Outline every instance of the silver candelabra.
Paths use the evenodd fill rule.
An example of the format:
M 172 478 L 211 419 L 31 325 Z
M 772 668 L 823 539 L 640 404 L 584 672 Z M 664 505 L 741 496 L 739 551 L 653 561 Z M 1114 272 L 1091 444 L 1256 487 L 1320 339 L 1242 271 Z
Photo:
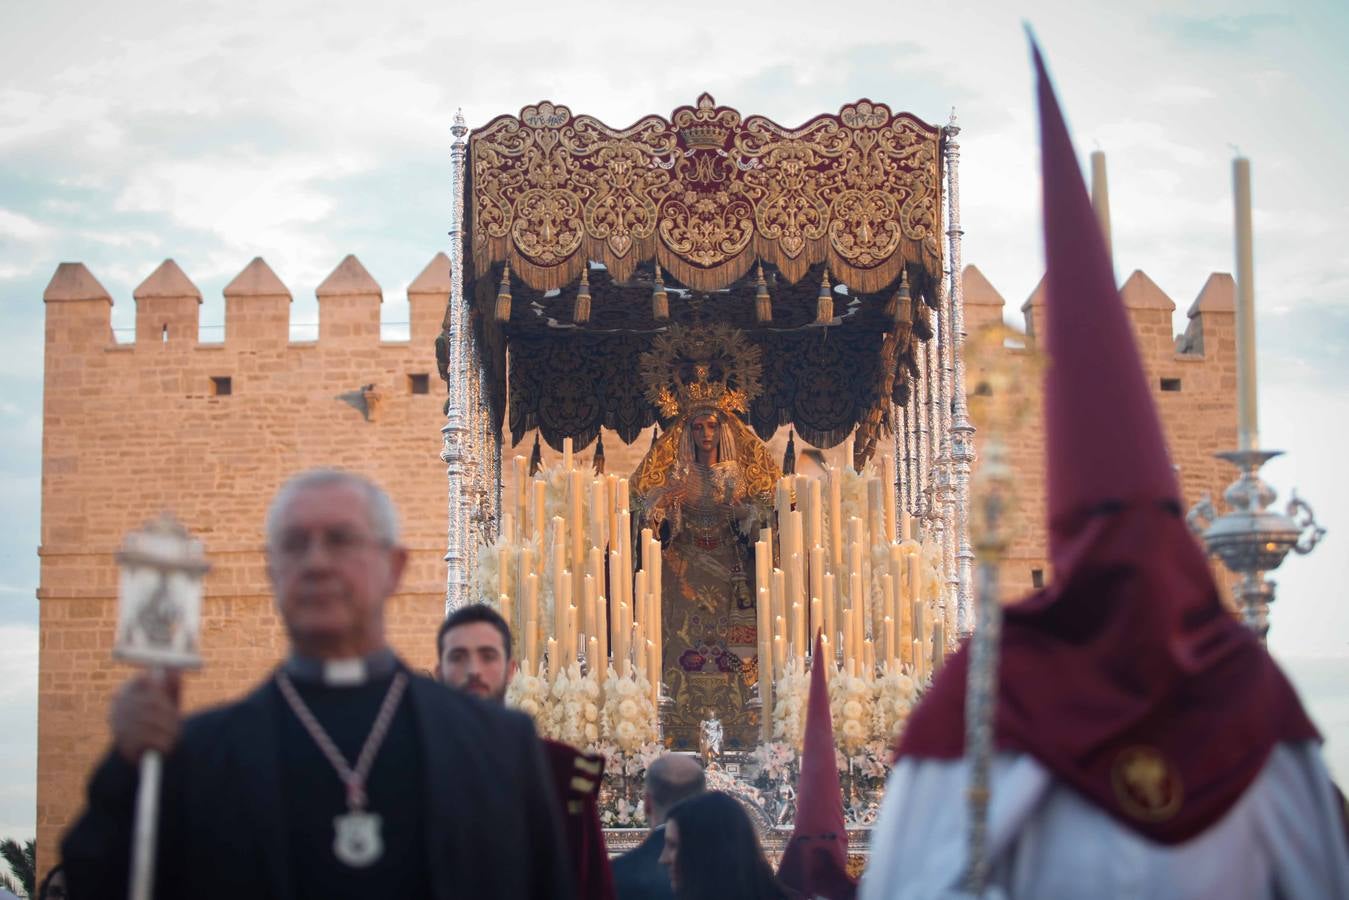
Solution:
M 1293 492 L 1284 513 L 1269 508 L 1277 498 L 1276 491 L 1261 479 L 1259 471 L 1268 460 L 1280 455 L 1283 451 L 1248 449 L 1215 454 L 1235 465 L 1241 474 L 1223 493 L 1229 511 L 1219 516 L 1210 497 L 1206 495 L 1188 513 L 1187 522 L 1204 543 L 1208 551 L 1221 559 L 1227 569 L 1239 577 L 1236 594 L 1245 623 L 1264 641 L 1269 628 L 1268 613 L 1275 594 L 1275 582 L 1268 580 L 1266 574 L 1280 566 L 1290 550 L 1304 556 L 1317 545 L 1327 531 L 1316 522 L 1312 508 Z

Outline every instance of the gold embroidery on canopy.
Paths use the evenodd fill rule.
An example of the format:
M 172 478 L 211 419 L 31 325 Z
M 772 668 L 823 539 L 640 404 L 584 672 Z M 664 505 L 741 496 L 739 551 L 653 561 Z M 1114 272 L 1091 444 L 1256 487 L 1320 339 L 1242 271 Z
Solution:
M 793 283 L 814 263 L 825 262 L 834 277 L 861 291 L 875 291 L 893 282 L 906 263 L 922 266 L 934 282 L 940 279 L 940 129 L 866 99 L 843 107 L 839 114 L 820 116 L 793 130 L 758 115 L 745 119 L 703 93 L 695 106 L 678 108 L 669 120 L 650 115 L 621 131 L 549 101 L 524 108 L 518 117 L 503 116 L 474 131 L 470 139 L 471 197 L 471 243 L 476 279 L 504 261 L 530 286 L 544 291 L 574 282 L 588 258 L 602 262 L 619 282 L 629 278 L 639 262 L 655 260 L 683 285 L 698 291 L 720 290 L 744 275 L 756 257 L 773 264 Z

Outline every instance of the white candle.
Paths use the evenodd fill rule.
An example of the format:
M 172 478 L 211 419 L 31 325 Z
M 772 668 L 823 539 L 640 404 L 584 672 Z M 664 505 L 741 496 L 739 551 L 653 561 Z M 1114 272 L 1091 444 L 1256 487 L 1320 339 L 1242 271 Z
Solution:
M 515 508 L 517 509 L 517 526 L 519 530 L 519 539 L 524 540 L 531 532 L 526 528 L 527 519 L 529 482 L 528 473 L 528 463 L 525 457 L 521 455 L 515 455 L 513 459 Z
M 826 572 L 823 580 L 822 601 L 826 611 L 827 632 L 832 641 L 837 641 L 842 619 L 835 587 L 835 577 L 833 573 Z M 845 646 L 844 642 L 838 642 L 836 646 Z
M 829 482 L 830 556 L 833 569 L 836 573 L 842 569 L 843 557 L 841 497 L 841 470 L 831 468 Z
M 809 528 L 807 536 L 807 543 L 810 547 L 823 546 L 822 486 L 819 478 L 809 478 L 807 492 L 808 500 Z
M 570 436 L 563 439 L 563 467 L 564 471 L 570 473 L 573 469 L 573 440 Z
M 535 478 L 532 483 L 533 495 L 532 536 L 542 550 L 545 527 L 546 505 L 546 483 L 541 479 Z
M 1238 412 L 1239 424 L 1238 429 L 1239 449 L 1259 449 L 1255 339 L 1254 290 L 1250 166 L 1249 160 L 1239 157 L 1233 161 L 1234 197 L 1235 204 L 1237 309 L 1236 322 Z
M 896 499 L 894 465 L 893 455 L 888 453 L 881 456 L 881 462 L 882 482 L 884 494 L 884 516 L 886 535 L 885 539 L 887 543 L 893 543 L 896 538 Z
M 525 659 L 527 663 L 533 663 L 536 670 L 540 663 L 537 653 L 537 621 L 531 617 L 525 622 L 524 649 Z

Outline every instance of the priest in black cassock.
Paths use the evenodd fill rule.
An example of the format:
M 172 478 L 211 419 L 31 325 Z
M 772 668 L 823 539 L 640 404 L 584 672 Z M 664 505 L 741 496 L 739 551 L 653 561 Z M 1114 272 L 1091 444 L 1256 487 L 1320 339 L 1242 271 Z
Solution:
M 376 485 L 349 473 L 318 469 L 299 475 L 280 489 L 267 518 L 267 565 L 291 648 L 290 656 L 252 695 L 179 722 L 175 683 L 161 684 L 143 676 L 124 686 L 112 705 L 114 747 L 91 777 L 87 807 L 61 845 L 72 897 L 88 900 L 126 896 L 138 759 L 147 748 L 166 753 L 155 892 L 160 898 L 275 898 L 279 900 L 505 898 L 570 898 L 571 888 L 562 832 L 545 762 L 528 718 L 456 693 L 412 672 L 387 648 L 383 606 L 397 585 L 408 554 L 398 543 L 396 511 Z

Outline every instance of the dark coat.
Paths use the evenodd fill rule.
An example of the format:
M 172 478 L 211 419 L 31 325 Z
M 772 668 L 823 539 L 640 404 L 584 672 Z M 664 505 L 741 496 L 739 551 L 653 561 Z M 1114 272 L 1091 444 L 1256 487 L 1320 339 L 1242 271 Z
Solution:
M 653 830 L 639 846 L 613 860 L 612 867 L 615 890 L 617 900 L 674 900 L 673 891 L 666 868 L 658 862 L 664 846 L 664 825 Z
M 540 745 L 528 717 L 492 706 L 413 674 L 408 689 L 421 745 L 427 866 L 433 898 L 571 898 L 572 890 L 560 818 Z M 270 680 L 242 700 L 187 718 L 178 744 L 165 760 L 155 897 L 200 900 L 291 900 L 296 874 L 287 856 L 274 690 Z M 90 780 L 87 808 L 63 840 L 62 851 L 72 898 L 119 900 L 127 895 L 131 832 L 138 773 L 114 752 L 106 757 Z

